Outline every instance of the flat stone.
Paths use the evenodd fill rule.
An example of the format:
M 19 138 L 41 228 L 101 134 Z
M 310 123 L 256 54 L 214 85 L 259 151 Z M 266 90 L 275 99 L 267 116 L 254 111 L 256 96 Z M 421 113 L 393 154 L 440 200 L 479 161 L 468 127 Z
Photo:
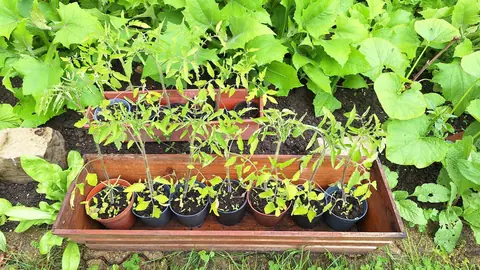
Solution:
M 63 168 L 66 168 L 66 157 L 65 142 L 61 134 L 57 131 L 50 128 L 16 128 L 0 130 L 0 181 L 8 181 L 22 184 L 33 181 L 23 170 L 21 166 L 20 157 L 24 155 L 30 155 L 37 156 L 53 163 L 57 164 Z
M 130 257 L 134 252 L 116 251 L 110 251 L 96 250 L 86 249 L 83 255 L 83 260 L 88 261 L 95 259 L 101 259 L 105 261 L 110 265 L 117 264 L 117 265 L 121 265 L 124 261 L 129 259 Z
M 158 260 L 164 257 L 164 253 L 161 251 L 147 251 L 143 252 L 143 254 L 149 261 Z

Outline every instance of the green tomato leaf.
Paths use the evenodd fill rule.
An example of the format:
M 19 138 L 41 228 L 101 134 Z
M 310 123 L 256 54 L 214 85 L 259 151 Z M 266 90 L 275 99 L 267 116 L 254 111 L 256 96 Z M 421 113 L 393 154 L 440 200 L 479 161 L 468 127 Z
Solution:
M 163 195 L 158 195 L 153 198 L 158 201 L 161 204 L 166 204 L 169 200 L 170 199 L 166 196 L 162 194 Z
M 431 123 L 429 119 L 425 114 L 420 117 L 408 120 L 393 120 L 388 123 L 387 128 L 387 134 L 386 138 L 387 142 L 386 154 L 388 159 L 395 163 L 405 165 L 414 165 L 418 168 L 424 168 L 435 162 L 442 161 L 448 150 L 448 145 L 443 139 L 432 137 L 428 137 L 429 129 Z
M 455 106 L 459 103 L 462 98 L 470 88 L 474 85 L 476 78 L 468 73 L 464 71 L 460 63 L 460 59 L 455 59 L 450 63 L 439 63 L 436 65 L 440 71 L 434 73 L 432 80 L 441 86 L 443 96 Z M 480 96 L 480 84 L 477 82 L 473 89 L 462 101 L 455 113 L 458 115 L 464 112 L 470 101 Z M 469 63 L 468 59 L 466 63 Z
M 293 212 L 292 210 L 292 215 L 306 215 L 308 212 L 308 207 L 307 207 L 304 205 L 299 205 L 298 207 L 294 208 Z
M 276 207 L 274 203 L 273 202 L 269 202 L 265 207 L 264 210 L 265 214 L 269 214 L 275 211 L 276 209 Z
M 272 35 L 263 35 L 255 38 L 247 43 L 246 48 L 250 56 L 254 56 L 257 63 L 260 66 L 270 63 L 274 61 L 282 62 L 285 54 L 288 52 L 286 47 L 282 45 L 281 40 L 277 39 Z
M 426 202 L 435 203 L 445 202 L 449 201 L 450 197 L 450 190 L 447 188 L 443 186 L 437 184 L 431 183 L 427 183 L 416 187 L 415 191 L 412 195 L 417 197 L 418 200 L 422 202 Z
M 95 187 L 98 183 L 98 177 L 96 173 L 88 173 L 86 177 L 86 180 L 88 184 L 89 185 L 93 187 Z
M 395 201 L 396 204 L 400 214 L 402 218 L 412 223 L 423 226 L 423 225 L 427 225 L 427 220 L 426 220 L 422 209 L 418 207 L 418 205 L 414 202 L 410 200 L 406 199 L 406 200 Z
M 68 242 L 62 256 L 62 270 L 77 270 L 80 263 L 80 251 L 78 246 L 76 242 L 69 241 Z
M 424 114 L 427 105 L 422 93 L 418 90 L 413 88 L 405 89 L 405 87 L 400 76 L 394 73 L 382 73 L 377 79 L 374 84 L 374 89 L 383 108 L 389 117 L 395 119 L 406 120 L 418 117 Z
M 104 34 L 104 31 L 102 26 L 96 17 L 92 15 L 86 10 L 79 7 L 78 3 L 71 3 L 67 5 L 60 3 L 58 11 L 61 19 L 59 26 L 60 29 L 55 33 L 54 43 L 61 43 L 63 46 L 68 47 L 72 44 L 81 44 L 90 39 L 96 39 Z
M 480 78 L 480 51 L 478 51 L 467 55 L 463 57 L 461 61 L 461 65 L 464 71 L 473 76 L 477 78 L 477 79 Z
M 442 19 L 428 19 L 424 20 L 416 21 L 414 26 L 416 32 L 426 40 L 428 44 L 432 44 L 432 45 L 445 43 L 451 41 L 455 37 L 461 36 L 459 32 L 456 28 L 446 21 Z
M 268 65 L 265 77 L 265 79 L 276 86 L 279 90 L 277 95 L 282 96 L 287 96 L 290 90 L 297 87 L 301 87 L 302 85 L 298 79 L 297 75 L 297 71 L 291 66 L 282 62 L 274 61 Z
M 134 183 L 124 189 L 124 192 L 129 193 L 137 192 L 141 192 L 145 190 L 146 188 L 145 184 L 143 183 Z
M 468 26 L 476 24 L 479 22 L 480 4 L 477 0 L 459 0 L 454 7 L 452 15 L 452 24 L 457 28 L 461 28 L 466 29 Z
M 404 75 L 406 67 L 408 66 L 408 62 L 406 58 L 397 47 L 385 39 L 375 37 L 367 39 L 360 44 L 360 52 L 365 56 L 368 63 L 372 66 L 370 70 L 363 74 L 367 76 L 374 81 L 382 72 L 385 67 L 389 68 L 400 75 Z

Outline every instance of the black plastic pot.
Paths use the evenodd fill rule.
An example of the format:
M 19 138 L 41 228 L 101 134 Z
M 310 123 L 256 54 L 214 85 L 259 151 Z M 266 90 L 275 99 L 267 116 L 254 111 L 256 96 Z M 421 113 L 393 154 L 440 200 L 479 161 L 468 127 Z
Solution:
M 347 219 L 340 217 L 329 211 L 325 215 L 325 220 L 328 225 L 333 229 L 337 231 L 348 231 L 352 229 L 355 224 L 363 218 L 364 218 L 368 210 L 368 204 L 366 200 L 362 201 L 363 212 L 360 217 L 353 219 Z M 329 203 L 331 199 L 331 195 L 336 191 L 340 190 L 338 186 L 333 186 L 326 189 L 326 203 Z
M 123 99 L 118 98 L 114 98 L 109 100 L 110 104 L 111 105 L 120 103 L 124 105 L 127 110 L 127 111 L 131 112 L 132 109 L 130 103 L 127 101 Z M 93 119 L 94 118 L 97 122 L 99 119 L 98 117 L 100 112 L 102 111 L 101 108 L 96 108 L 94 111 Z
M 241 205 L 239 209 L 230 212 L 226 212 L 218 210 L 218 212 L 219 216 L 216 216 L 218 222 L 224 225 L 228 226 L 232 226 L 237 224 L 241 222 L 245 215 L 247 201 L 246 195 L 245 194 L 245 199 L 243 204 Z M 230 180 L 233 182 L 239 183 L 239 181 L 237 180 Z M 212 203 L 211 199 L 209 197 L 210 203 Z
M 310 222 L 310 221 L 307 216 L 308 215 L 291 215 L 295 223 L 300 227 L 306 229 L 311 229 L 317 226 L 324 218 L 323 212 L 319 214 Z M 297 186 L 297 188 L 303 190 L 303 186 Z
M 260 115 L 260 107 L 258 103 L 251 101 L 252 102 L 242 101 L 234 105 L 234 107 L 233 110 L 237 112 L 245 108 L 254 108 L 257 110 L 252 110 L 247 112 L 243 117 L 248 118 L 258 118 Z
M 151 227 L 161 227 L 166 225 L 170 219 L 172 213 L 169 205 L 165 210 L 161 213 L 159 218 L 147 217 L 142 216 L 136 213 L 134 208 L 132 208 L 132 213 L 145 224 Z M 168 194 L 164 194 L 170 198 L 170 187 L 166 186 L 164 186 Z M 136 193 L 135 196 L 137 196 Z
M 204 208 L 199 212 L 195 214 L 191 215 L 185 215 L 175 212 L 175 210 L 171 207 L 171 203 L 169 207 L 173 214 L 177 216 L 179 222 L 183 225 L 190 228 L 200 227 L 204 222 L 208 212 L 209 201 L 207 199 L 207 203 L 206 203 Z M 180 189 L 181 185 L 176 185 L 175 188 L 175 192 L 170 193 L 170 201 L 172 201 L 176 194 Z M 206 185 L 200 182 L 195 182 L 203 188 Z

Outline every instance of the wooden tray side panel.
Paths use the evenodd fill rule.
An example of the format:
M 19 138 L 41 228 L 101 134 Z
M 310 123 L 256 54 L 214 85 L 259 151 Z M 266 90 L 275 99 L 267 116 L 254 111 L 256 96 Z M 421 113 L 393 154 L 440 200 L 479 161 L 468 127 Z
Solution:
M 296 227 L 290 217 L 285 217 L 277 228 L 269 228 L 258 225 L 249 212 L 241 224 L 229 228 L 218 223 L 210 214 L 202 227 L 190 230 L 182 226 L 173 218 L 165 229 L 148 228 L 139 221 L 131 230 L 108 230 L 86 215 L 84 205 L 81 203 L 92 188 L 86 184 L 83 196 L 77 190 L 72 201 L 75 209 L 70 208 L 71 195 L 76 183 L 72 183 L 53 228 L 54 234 L 70 238 L 74 241 L 87 244 L 90 248 L 101 249 L 144 250 L 186 250 L 197 249 L 230 250 L 250 250 L 254 251 L 271 250 L 285 250 L 295 248 L 304 248 L 308 250 L 353 253 L 363 253 L 405 237 L 404 229 L 386 182 L 380 163 L 377 160 L 371 172 L 372 180 L 376 180 L 378 189 L 369 200 L 369 211 L 365 219 L 357 226 L 358 232 L 334 232 L 325 223 L 313 230 L 304 230 Z M 145 172 L 143 161 L 140 155 L 104 155 L 107 170 L 112 178 L 121 174 L 121 178 L 132 183 L 144 178 Z M 179 176 L 185 174 L 189 155 L 148 155 L 153 176 L 169 174 L 174 171 Z M 334 171 L 326 161 L 315 179 L 324 189 L 329 184 L 338 180 L 341 174 L 341 169 Z M 213 163 L 201 170 L 206 177 L 216 176 L 225 177 L 224 159 L 218 157 Z M 100 164 L 96 155 L 86 155 L 85 159 L 90 162 L 88 171 L 97 173 L 99 180 L 104 180 Z M 299 163 L 295 162 L 282 171 L 287 177 L 291 177 L 299 168 Z M 260 155 L 252 157 L 260 166 L 269 164 L 267 155 Z M 85 181 L 86 173 L 84 170 L 79 177 L 79 184 Z M 312 171 L 306 168 L 301 177 L 307 178 Z M 285 161 L 297 156 L 280 156 L 280 162 Z

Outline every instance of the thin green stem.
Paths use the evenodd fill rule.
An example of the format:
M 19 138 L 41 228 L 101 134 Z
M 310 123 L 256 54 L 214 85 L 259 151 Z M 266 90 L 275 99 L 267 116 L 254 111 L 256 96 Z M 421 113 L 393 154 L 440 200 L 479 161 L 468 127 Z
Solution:
M 461 98 L 457 104 L 455 106 L 452 111 L 452 114 L 455 114 L 456 110 L 457 110 L 464 100 L 470 93 L 474 88 L 476 84 L 476 83 L 480 81 L 480 79 L 479 77 L 465 93 Z
M 167 102 L 168 107 L 171 108 L 171 104 L 170 101 L 166 88 L 165 81 L 165 77 L 164 77 L 162 65 L 160 64 L 157 57 L 155 57 L 155 60 L 158 71 L 160 78 L 160 80 L 162 88 L 163 95 L 165 98 Z
M 425 46 L 425 48 L 424 48 L 414 64 L 407 75 L 406 78 L 409 78 L 412 73 L 422 57 L 426 51 L 428 47 L 429 46 Z

